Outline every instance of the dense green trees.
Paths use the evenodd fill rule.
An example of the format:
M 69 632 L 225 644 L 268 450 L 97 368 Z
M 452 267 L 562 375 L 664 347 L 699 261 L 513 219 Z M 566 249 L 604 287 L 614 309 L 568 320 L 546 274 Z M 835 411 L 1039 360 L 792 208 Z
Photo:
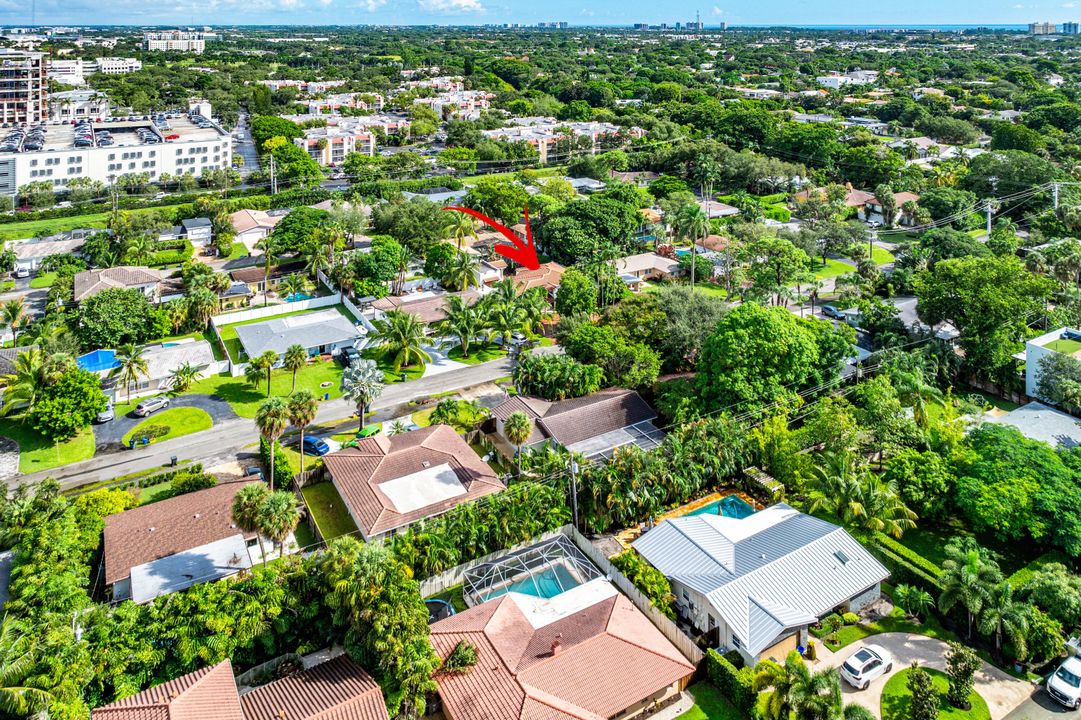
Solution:
M 138 289 L 111 288 L 98 293 L 79 304 L 79 320 L 76 330 L 86 349 L 113 348 L 126 343 L 141 343 L 147 340 L 168 335 L 169 331 L 166 319 L 147 299 L 144 293 Z
M 520 392 L 550 400 L 556 400 L 587 395 L 601 388 L 603 380 L 603 371 L 600 367 L 581 363 L 568 356 L 524 353 L 517 360 L 513 373 L 515 383 Z

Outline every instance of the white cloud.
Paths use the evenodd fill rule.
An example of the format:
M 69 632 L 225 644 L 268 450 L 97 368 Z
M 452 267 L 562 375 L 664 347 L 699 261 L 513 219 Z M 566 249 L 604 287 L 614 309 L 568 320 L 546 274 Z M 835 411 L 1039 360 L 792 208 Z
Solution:
M 724 12 L 720 7 L 716 5 L 712 7 L 712 11 L 711 11 L 714 16 L 718 16 L 724 14 Z
M 375 12 L 377 9 L 386 4 L 387 0 L 364 0 L 363 5 L 368 12 Z
M 419 0 L 420 7 L 427 11 L 441 13 L 451 14 L 474 13 L 484 12 L 485 9 L 479 0 Z
M 1022 4 L 1016 4 L 1011 7 L 1014 9 L 1023 9 L 1026 7 Z
M 1061 5 L 1061 7 L 1066 8 L 1073 8 L 1077 6 L 1077 2 L 1066 2 Z
M 594 11 L 587 8 L 582 8 L 579 13 L 580 16 L 586 16 L 591 17 L 595 15 Z

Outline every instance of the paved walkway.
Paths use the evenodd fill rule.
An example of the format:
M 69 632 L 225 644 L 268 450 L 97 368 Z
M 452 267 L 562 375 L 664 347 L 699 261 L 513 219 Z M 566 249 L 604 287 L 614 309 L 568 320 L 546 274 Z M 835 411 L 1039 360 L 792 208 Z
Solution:
M 945 655 L 949 648 L 945 642 L 924 636 L 906 633 L 885 633 L 870 637 L 852 644 L 834 653 L 817 642 L 819 656 L 814 668 L 838 667 L 861 647 L 872 644 L 881 646 L 893 655 L 893 666 L 892 671 L 872 682 L 865 690 L 855 690 L 842 680 L 842 687 L 845 703 L 857 703 L 869 709 L 876 717 L 880 717 L 882 691 L 889 678 L 917 661 L 924 667 L 945 671 Z M 988 704 L 992 720 L 1002 720 L 1031 696 L 1033 689 L 1029 683 L 1017 679 L 985 662 L 975 676 L 975 688 Z

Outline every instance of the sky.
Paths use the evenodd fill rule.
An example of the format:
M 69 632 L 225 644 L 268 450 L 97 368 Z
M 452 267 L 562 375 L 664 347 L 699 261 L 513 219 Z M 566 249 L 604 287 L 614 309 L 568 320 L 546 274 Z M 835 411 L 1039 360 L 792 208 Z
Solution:
M 855 3 L 839 0 L 777 0 L 731 4 L 725 0 L 705 0 L 703 5 L 691 0 L 673 0 L 663 3 L 647 0 L 421 0 L 154 0 L 0 0 L 0 24 L 30 24 L 30 2 L 36 3 L 36 22 L 52 24 L 208 25 L 227 24 L 281 25 L 300 24 L 326 25 L 345 24 L 401 25 L 514 23 L 533 24 L 542 21 L 565 21 L 573 25 L 629 25 L 636 22 L 669 23 L 692 21 L 697 10 L 708 27 L 718 27 L 722 21 L 731 25 L 832 24 L 895 25 L 960 24 L 967 26 L 1081 19 L 1081 0 L 912 0 L 902 3 Z

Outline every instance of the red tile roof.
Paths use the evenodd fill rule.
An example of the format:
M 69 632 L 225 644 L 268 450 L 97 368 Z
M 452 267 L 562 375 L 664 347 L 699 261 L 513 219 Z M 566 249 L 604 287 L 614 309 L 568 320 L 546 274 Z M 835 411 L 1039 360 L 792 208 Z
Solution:
M 156 686 L 119 701 L 92 711 L 90 720 L 245 720 L 234 678 L 230 661 L 226 660 L 213 666 L 204 668 Z
M 550 292 L 558 286 L 565 269 L 562 265 L 554 262 L 540 264 L 539 270 L 519 269 L 513 277 L 515 284 L 518 288 L 519 294 L 536 287 L 543 287 Z
M 381 688 L 362 668 L 344 654 L 295 675 L 274 681 L 242 695 L 241 702 L 246 720 L 389 720 Z
M 255 533 L 246 533 L 238 528 L 232 518 L 232 500 L 247 481 L 222 482 L 215 487 L 184 494 L 106 517 L 104 532 L 105 584 L 110 585 L 129 577 L 131 568 L 242 533 L 248 539 L 255 537 Z
M 323 456 L 324 466 L 356 521 L 366 536 L 370 537 L 447 511 L 459 504 L 502 490 L 504 486 L 495 473 L 449 425 L 435 425 L 390 437 L 383 435 L 357 440 L 357 446 Z M 396 510 L 391 500 L 380 488 L 381 484 L 442 464 L 448 464 L 467 491 L 463 494 L 403 513 Z
M 471 670 L 460 674 L 444 673 L 436 676 L 446 715 L 453 720 L 600 720 L 614 716 L 693 674 L 695 669 L 624 596 L 616 594 L 570 615 L 535 629 L 509 594 L 433 624 L 430 639 L 437 653 L 444 658 L 463 640 L 477 647 L 478 661 Z M 559 652 L 553 652 L 554 642 L 559 642 Z

